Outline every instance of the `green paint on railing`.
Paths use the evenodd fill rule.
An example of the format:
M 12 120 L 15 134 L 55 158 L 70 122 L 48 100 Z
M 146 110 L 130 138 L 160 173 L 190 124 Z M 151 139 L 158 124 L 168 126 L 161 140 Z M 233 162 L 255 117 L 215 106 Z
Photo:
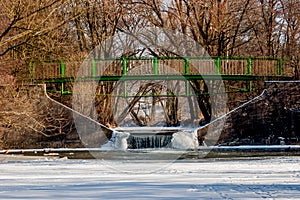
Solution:
M 62 61 L 60 61 L 60 74 L 62 78 L 64 78 L 66 74 L 66 66 L 64 62 Z M 65 94 L 65 84 L 63 81 L 61 84 L 61 94 Z
M 189 58 L 185 58 L 184 61 L 184 75 L 190 75 L 190 62 Z M 185 80 L 185 94 L 186 96 L 190 96 L 190 84 L 188 80 Z
M 92 65 L 91 72 L 93 77 L 96 77 L 97 75 L 97 64 L 95 59 L 92 59 Z
M 62 61 L 60 61 L 60 73 L 61 77 L 65 77 L 66 73 L 66 64 Z
M 122 60 L 122 75 L 125 76 L 127 75 L 128 67 L 128 62 L 127 58 L 123 57 Z M 124 86 L 123 91 L 124 89 L 123 97 L 126 98 L 127 96 L 127 84 L 125 80 L 124 81 Z
M 122 61 L 122 66 L 123 68 L 122 73 L 123 75 L 127 75 L 128 65 L 127 67 L 128 63 L 127 58 L 124 58 L 123 56 Z
M 282 76 L 283 74 L 284 76 L 284 70 L 283 66 L 284 64 L 284 60 L 283 59 L 279 59 L 278 62 L 278 75 Z
M 154 75 L 158 75 L 159 71 L 158 70 L 158 57 L 155 57 L 153 60 L 153 73 Z
M 76 81 L 80 82 L 99 81 L 118 81 L 123 80 L 121 81 L 143 80 L 197 80 L 240 80 L 244 81 L 259 80 L 271 80 L 273 79 L 288 80 L 291 78 L 289 77 L 283 76 L 277 77 L 279 76 L 266 76 L 244 75 L 149 75 L 145 76 L 137 75 L 128 75 L 124 76 L 103 76 L 91 77 L 77 78 Z M 75 78 L 58 78 L 56 79 L 48 79 L 36 81 L 38 83 L 63 83 L 74 82 Z
M 216 72 L 214 73 L 218 74 L 221 74 L 221 58 L 219 57 L 217 57 L 215 61 L 216 68 Z
M 253 59 L 251 58 L 247 58 L 247 64 L 246 75 L 252 75 L 252 67 Z
M 189 58 L 185 58 L 184 61 L 184 73 L 185 75 L 189 75 L 190 73 L 190 65 Z
M 255 90 L 253 86 L 253 81 L 251 81 L 253 80 L 249 81 L 249 91 L 254 91 Z
M 83 78 L 78 78 L 77 81 L 124 81 L 124 93 L 120 94 L 128 98 L 126 81 L 137 80 L 181 80 L 185 81 L 185 95 L 191 95 L 191 90 L 189 81 L 194 80 L 239 80 L 248 82 L 247 91 L 253 91 L 253 85 L 252 81 L 259 80 L 287 80 L 289 77 L 284 76 L 284 59 L 267 58 L 245 57 L 175 57 L 177 56 L 169 57 L 163 56 L 161 57 L 126 57 L 99 59 L 91 60 L 91 65 L 90 74 Z M 32 61 L 28 63 L 30 68 L 30 76 L 32 80 L 37 83 L 57 83 L 61 84 L 61 94 L 67 94 L 65 84 L 75 81 L 76 77 L 70 77 L 66 72 L 68 66 L 63 61 L 55 60 L 49 60 L 45 61 Z M 97 62 L 106 61 L 120 61 L 122 64 L 116 67 L 122 68 L 122 74 L 113 74 L 109 76 L 98 76 L 97 71 L 98 70 Z M 129 67 L 129 62 L 132 60 L 139 60 L 152 62 L 152 74 L 147 74 L 146 77 L 143 73 L 138 75 L 128 75 Z M 215 75 L 205 74 L 195 74 L 191 74 L 191 71 L 194 66 L 192 61 L 211 60 L 212 58 L 215 63 Z M 174 75 L 160 72 L 159 60 L 169 60 L 167 59 L 182 61 L 183 65 L 179 65 L 184 68 L 182 69 L 182 74 Z M 275 61 L 274 67 L 276 67 L 275 72 L 272 68 L 273 74 L 265 75 L 253 74 L 253 60 L 265 60 L 266 62 Z M 246 61 L 246 66 L 242 65 L 244 74 L 243 75 L 232 72 L 222 68 L 222 59 L 230 60 L 239 60 Z M 44 63 L 55 63 L 60 65 L 60 74 L 47 74 L 47 71 L 51 71 L 53 66 L 57 67 L 57 65 L 49 65 Z M 44 71 L 39 69 L 43 67 L 47 68 Z M 36 74 L 39 72 L 43 72 L 45 74 Z M 38 75 L 41 78 L 37 78 Z M 49 78 L 54 77 L 56 78 Z
M 190 84 L 188 80 L 185 80 L 185 94 L 186 96 L 190 96 Z

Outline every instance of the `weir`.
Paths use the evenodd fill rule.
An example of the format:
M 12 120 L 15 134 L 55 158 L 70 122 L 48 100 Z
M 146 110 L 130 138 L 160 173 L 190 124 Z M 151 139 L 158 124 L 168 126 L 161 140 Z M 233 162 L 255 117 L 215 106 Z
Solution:
M 166 148 L 171 147 L 172 134 L 179 131 L 182 131 L 183 129 L 179 127 L 119 127 L 113 130 L 120 132 L 125 132 L 130 133 L 130 135 L 127 139 L 128 149 L 136 149 L 157 148 Z
M 121 143 L 126 143 L 127 149 L 145 149 L 154 148 L 152 149 L 161 148 L 165 148 L 188 149 L 193 149 L 198 147 L 197 136 L 194 130 L 180 127 L 119 127 L 114 129 L 115 137 L 118 138 L 123 137 L 123 133 L 127 133 L 128 137 Z M 124 147 L 124 144 L 117 144 L 117 146 Z M 113 139 L 115 143 L 115 141 L 120 141 L 120 139 Z
M 140 136 L 136 135 L 130 135 L 128 139 L 127 140 L 128 145 L 128 149 L 136 149 L 155 148 L 169 148 L 171 145 L 172 135 L 166 135 L 158 134 L 156 135 L 144 135 Z

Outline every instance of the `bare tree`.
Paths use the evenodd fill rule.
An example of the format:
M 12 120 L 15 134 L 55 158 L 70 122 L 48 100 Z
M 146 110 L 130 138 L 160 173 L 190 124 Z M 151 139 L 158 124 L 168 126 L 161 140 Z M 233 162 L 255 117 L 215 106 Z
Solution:
M 1 140 L 0 148 L 31 148 L 29 147 L 35 148 L 40 147 L 38 143 L 48 140 L 52 142 L 56 140 L 60 141 L 59 147 L 64 146 L 64 139 L 69 135 L 74 133 L 74 125 L 70 113 L 58 106 L 54 106 L 49 103 L 38 86 L 24 89 L 22 86 L 19 87 L 12 76 L 0 76 L 0 83 L 6 83 L 6 85 L 1 85 L 0 90 L 1 90 L 0 101 L 0 142 Z M 28 89 L 36 89 L 38 90 L 29 92 Z
M 6 60 L 12 63 L 11 60 L 23 61 L 22 65 L 17 65 L 11 66 L 7 65 L 7 61 L 0 64 L 4 68 L 9 68 L 8 73 L 16 75 L 17 74 L 29 74 L 29 66 L 27 60 L 63 59 L 73 57 L 76 50 L 74 50 L 74 40 L 72 36 L 71 37 L 72 31 L 69 26 L 69 22 L 80 16 L 84 9 L 79 8 L 71 10 L 70 8 L 71 0 L 45 0 L 37 1 L 27 0 L 23 1 L 19 0 L 15 1 L 10 1 L 4 0 L 0 2 L 1 15 L 0 13 L 0 53 L 1 61 Z
M 283 44 L 282 45 L 282 57 L 286 58 L 288 61 L 291 67 L 294 71 L 294 75 L 295 79 L 299 79 L 300 77 L 300 22 L 300 4 L 298 1 L 292 0 L 288 1 L 286 0 L 282 0 L 281 3 L 283 6 L 283 13 L 281 19 L 282 23 L 281 21 L 283 32 L 283 38 L 281 38 Z

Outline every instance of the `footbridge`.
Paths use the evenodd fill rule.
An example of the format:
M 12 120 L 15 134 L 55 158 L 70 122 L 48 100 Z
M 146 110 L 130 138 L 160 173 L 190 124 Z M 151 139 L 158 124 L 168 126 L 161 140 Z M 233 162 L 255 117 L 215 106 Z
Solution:
M 228 80 L 247 81 L 250 83 L 248 88 L 243 88 L 244 91 L 252 90 L 251 81 L 260 80 L 285 80 L 290 78 L 285 73 L 286 68 L 284 60 L 275 58 L 239 57 L 178 57 L 180 56 L 170 57 L 162 56 L 160 57 L 127 57 L 104 59 L 97 59 L 85 60 L 84 62 L 55 60 L 39 61 L 32 61 L 30 64 L 30 78 L 32 82 L 39 83 L 43 82 L 48 84 L 53 83 L 60 84 L 60 89 L 55 91 L 63 94 L 72 94 L 71 88 L 66 88 L 66 84 L 76 81 L 104 81 L 109 82 L 113 81 L 152 80 L 183 80 L 187 81 L 204 80 Z M 79 68 L 84 76 L 78 76 Z M 190 95 L 187 91 L 186 95 Z

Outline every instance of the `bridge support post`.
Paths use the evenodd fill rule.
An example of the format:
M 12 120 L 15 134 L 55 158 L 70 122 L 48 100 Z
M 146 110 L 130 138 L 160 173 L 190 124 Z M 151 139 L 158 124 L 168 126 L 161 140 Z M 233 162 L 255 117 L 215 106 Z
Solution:
M 252 58 L 247 58 L 247 64 L 246 75 L 251 75 L 252 73 L 252 65 L 253 61 Z
M 221 74 L 221 58 L 219 57 L 218 56 L 215 62 L 216 68 L 216 74 Z
M 252 75 L 252 66 L 253 60 L 250 56 L 248 59 L 247 57 L 247 64 L 246 75 Z M 253 87 L 253 82 L 251 81 L 249 81 L 249 91 L 253 91 L 254 90 Z
M 92 77 L 96 77 L 97 75 L 97 69 L 96 60 L 94 59 L 92 59 L 92 66 L 91 73 Z
M 122 72 L 123 77 L 125 74 L 125 76 L 127 75 L 128 67 L 128 62 L 127 58 L 124 58 L 123 56 L 122 61 L 122 69 L 123 67 Z M 124 79 L 124 89 L 123 87 L 124 91 L 124 98 L 128 97 L 127 96 L 127 89 L 126 82 Z
M 153 73 L 154 75 L 158 75 L 159 71 L 158 73 L 158 57 L 155 57 L 153 61 Z
M 60 74 L 61 78 L 64 78 L 66 73 L 66 66 L 64 62 L 62 61 L 60 61 Z M 63 80 L 61 83 L 61 94 L 65 94 L 65 84 Z
M 278 62 L 278 75 L 282 76 L 284 72 L 283 69 L 284 60 L 283 59 L 279 59 Z
M 124 58 L 123 56 L 122 61 L 122 67 L 123 67 L 122 71 L 122 75 L 127 75 L 127 71 L 128 69 L 127 65 L 128 63 L 127 58 Z
M 184 74 L 186 75 L 190 75 L 190 65 L 189 58 L 185 58 L 184 63 Z M 185 93 L 188 98 L 190 95 L 190 85 L 189 80 L 185 80 Z

